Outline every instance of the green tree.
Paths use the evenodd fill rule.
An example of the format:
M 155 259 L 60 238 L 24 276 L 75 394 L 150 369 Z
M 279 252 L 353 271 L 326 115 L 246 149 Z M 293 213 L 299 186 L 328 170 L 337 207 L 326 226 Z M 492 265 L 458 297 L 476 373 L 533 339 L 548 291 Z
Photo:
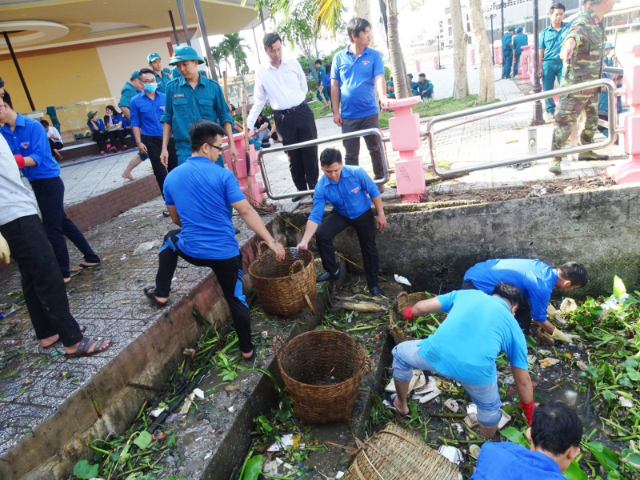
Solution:
M 221 45 L 218 45 L 210 47 L 211 51 L 212 57 L 214 61 L 218 77 L 220 78 L 222 77 L 221 64 L 223 60 L 227 61 L 228 55 L 224 50 Z
M 223 51 L 224 57 L 225 59 L 230 57 L 233 60 L 236 74 L 240 76 L 248 72 L 247 55 L 245 49 L 251 51 L 251 49 L 237 32 L 232 34 L 225 34 L 223 39 L 219 46 Z

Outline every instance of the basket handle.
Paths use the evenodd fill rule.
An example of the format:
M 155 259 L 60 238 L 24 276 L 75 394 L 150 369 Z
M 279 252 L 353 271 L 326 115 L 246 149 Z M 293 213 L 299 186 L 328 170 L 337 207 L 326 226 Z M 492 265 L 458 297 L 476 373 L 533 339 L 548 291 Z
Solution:
M 280 351 L 285 347 L 285 343 L 282 337 L 278 335 L 275 335 L 272 340 L 272 347 L 277 361 L 279 362 Z
M 296 273 L 300 272 L 304 269 L 304 264 L 302 260 L 298 259 L 292 263 L 289 269 L 289 276 L 291 276 Z M 296 267 L 298 271 L 296 272 Z
M 257 256 L 258 260 L 262 259 L 263 254 L 264 255 L 262 246 L 266 247 L 267 252 L 269 249 L 268 245 L 266 241 L 260 241 L 257 248 Z
M 372 372 L 371 371 L 371 360 L 369 356 L 367 354 L 363 362 L 362 368 L 368 373 Z
M 402 291 L 396 296 L 396 300 L 397 300 L 399 304 L 400 299 L 404 297 L 408 297 L 408 293 L 406 291 Z
M 315 315 L 316 313 L 312 303 L 308 295 L 306 293 L 304 296 L 308 307 L 312 314 Z

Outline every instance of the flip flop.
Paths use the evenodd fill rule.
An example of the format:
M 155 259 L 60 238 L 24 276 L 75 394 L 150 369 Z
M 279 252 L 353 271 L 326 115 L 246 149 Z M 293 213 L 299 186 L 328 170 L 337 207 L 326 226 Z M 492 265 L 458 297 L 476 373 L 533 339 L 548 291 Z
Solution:
M 77 267 L 71 270 L 73 272 L 78 272 L 87 269 L 91 269 L 96 268 L 101 266 L 101 263 L 99 263 L 95 265 L 90 265 L 82 263 L 80 263 Z
M 60 338 L 55 342 L 46 347 L 40 346 L 43 349 L 50 349 L 61 342 L 61 340 Z M 82 326 L 80 328 L 81 333 L 84 333 L 86 329 L 84 328 L 86 327 Z
M 98 338 L 84 337 L 81 341 L 77 348 L 76 352 L 71 354 L 65 353 L 65 357 L 68 358 L 84 357 L 91 356 L 96 354 L 101 353 L 109 349 L 111 345 L 111 343 L 106 347 L 102 349 L 95 350 L 91 352 L 88 351 L 92 345 L 97 346 L 97 344 L 101 344 L 104 340 Z
M 410 414 L 402 414 L 394 405 L 394 401 L 398 394 L 394 393 L 386 397 L 388 398 L 384 400 L 383 405 L 388 409 L 396 413 L 401 419 L 409 417 Z
M 143 289 L 145 295 L 155 304 L 160 307 L 165 307 L 168 303 L 168 299 L 166 302 L 162 302 L 158 301 L 155 297 L 155 288 L 152 286 L 148 286 Z

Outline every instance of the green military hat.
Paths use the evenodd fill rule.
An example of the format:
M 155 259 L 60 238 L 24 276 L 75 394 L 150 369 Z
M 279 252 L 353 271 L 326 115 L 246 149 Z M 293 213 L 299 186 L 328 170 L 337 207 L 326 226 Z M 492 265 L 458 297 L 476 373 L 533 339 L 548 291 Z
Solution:
M 588 3 L 592 4 L 596 4 L 601 2 L 603 0 L 587 0 L 588 2 Z
M 91 120 L 97 113 L 97 111 L 91 111 L 89 112 L 88 112 L 87 116 L 88 120 Z
M 199 56 L 194 48 L 190 46 L 186 45 L 176 47 L 175 51 L 169 62 L 170 65 L 174 65 L 181 62 L 193 60 L 198 61 L 199 64 L 203 64 L 204 60 Z
M 158 59 L 161 59 L 161 56 L 157 53 L 154 52 L 149 54 L 148 55 L 147 57 L 148 63 L 150 63 Z
M 134 80 L 139 79 L 140 73 L 138 69 L 131 74 L 130 80 Z
M 612 44 L 610 42 L 606 42 L 604 45 L 604 49 L 606 50 L 607 49 L 612 49 L 614 48 Z
M 522 28 L 521 26 L 517 28 L 516 32 L 518 33 L 523 32 L 523 26 Z

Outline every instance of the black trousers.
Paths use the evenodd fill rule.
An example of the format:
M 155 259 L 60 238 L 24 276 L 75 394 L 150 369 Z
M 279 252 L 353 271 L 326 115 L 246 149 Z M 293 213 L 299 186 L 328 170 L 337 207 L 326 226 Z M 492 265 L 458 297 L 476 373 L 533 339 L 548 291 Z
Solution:
M 102 152 L 106 151 L 107 138 L 106 133 L 107 132 L 102 132 L 94 130 L 92 133 L 92 137 L 93 139 L 97 144 L 100 151 Z
M 194 258 L 181 251 L 177 246 L 177 235 L 181 229 L 176 229 L 167 233 L 164 240 L 165 242 L 159 253 L 159 266 L 156 278 L 155 295 L 159 297 L 168 297 L 171 289 L 171 283 L 178 261 L 178 256 L 193 265 L 208 267 L 212 269 L 223 292 L 224 297 L 230 308 L 235 330 L 238 336 L 240 350 L 244 353 L 250 353 L 254 347 L 251 340 L 250 311 L 243 292 L 243 284 L 242 255 L 226 259 L 219 260 Z
M 380 142 L 378 137 L 374 135 L 369 135 L 364 137 L 365 143 L 370 155 L 374 172 L 374 178 L 379 179 L 384 177 L 384 169 Z M 342 133 L 349 133 L 370 128 L 379 128 L 379 116 L 377 114 L 366 117 L 353 119 L 342 118 Z M 360 137 L 342 140 L 345 150 L 345 165 L 359 165 Z
M 63 147 L 63 143 L 58 141 L 54 141 L 49 138 L 49 142 L 51 153 L 53 154 L 54 149 L 57 150 L 61 150 Z
M 167 168 L 160 161 L 160 157 L 162 150 L 162 137 L 141 135 L 141 142 L 147 147 L 148 154 L 159 189 L 164 199 L 163 190 L 164 181 L 168 173 L 178 166 L 178 159 L 175 147 L 175 143 L 173 138 L 170 139 L 168 145 L 169 158 Z
M 519 305 L 518 309 L 516 310 L 515 317 L 517 321 L 524 333 L 528 335 L 530 332 L 530 328 L 532 320 L 531 315 L 531 309 L 529 301 L 525 296 L 525 302 L 523 305 Z M 473 289 L 477 289 L 474 284 L 470 281 L 463 280 L 461 287 L 461 289 L 466 290 Z
M 114 146 L 116 140 L 120 140 L 122 146 L 126 146 L 125 133 L 123 129 L 116 129 L 118 130 L 107 131 L 107 137 L 109 142 Z
M 277 131 L 282 138 L 284 146 L 316 139 L 318 134 L 313 113 L 306 103 L 294 109 L 273 112 Z M 318 154 L 317 146 L 292 150 L 287 152 L 289 159 L 292 179 L 298 191 L 314 189 L 319 177 Z
M 339 214 L 334 211 L 325 217 L 316 231 L 316 242 L 324 270 L 333 274 L 338 270 L 333 243 L 334 237 L 351 225 L 357 234 L 362 254 L 363 264 L 368 285 L 371 288 L 378 285 L 379 263 L 379 257 L 375 241 L 376 225 L 373 212 L 369 208 L 365 213 L 354 219 L 350 219 Z
M 66 278 L 70 277 L 69 262 L 69 256 L 65 237 L 69 239 L 83 255 L 86 262 L 99 264 L 100 260 L 76 225 L 65 215 L 63 203 L 65 186 L 60 176 L 51 178 L 30 181 L 42 216 L 42 222 L 56 257 L 62 276 Z
M 71 346 L 81 341 L 83 337 L 78 324 L 70 312 L 67 295 L 62 276 L 53 251 L 38 215 L 31 215 L 16 219 L 0 227 L 0 232 L 7 242 L 11 251 L 11 255 L 17 262 L 21 274 L 22 288 L 30 318 L 38 339 L 44 339 L 58 334 L 64 346 Z

